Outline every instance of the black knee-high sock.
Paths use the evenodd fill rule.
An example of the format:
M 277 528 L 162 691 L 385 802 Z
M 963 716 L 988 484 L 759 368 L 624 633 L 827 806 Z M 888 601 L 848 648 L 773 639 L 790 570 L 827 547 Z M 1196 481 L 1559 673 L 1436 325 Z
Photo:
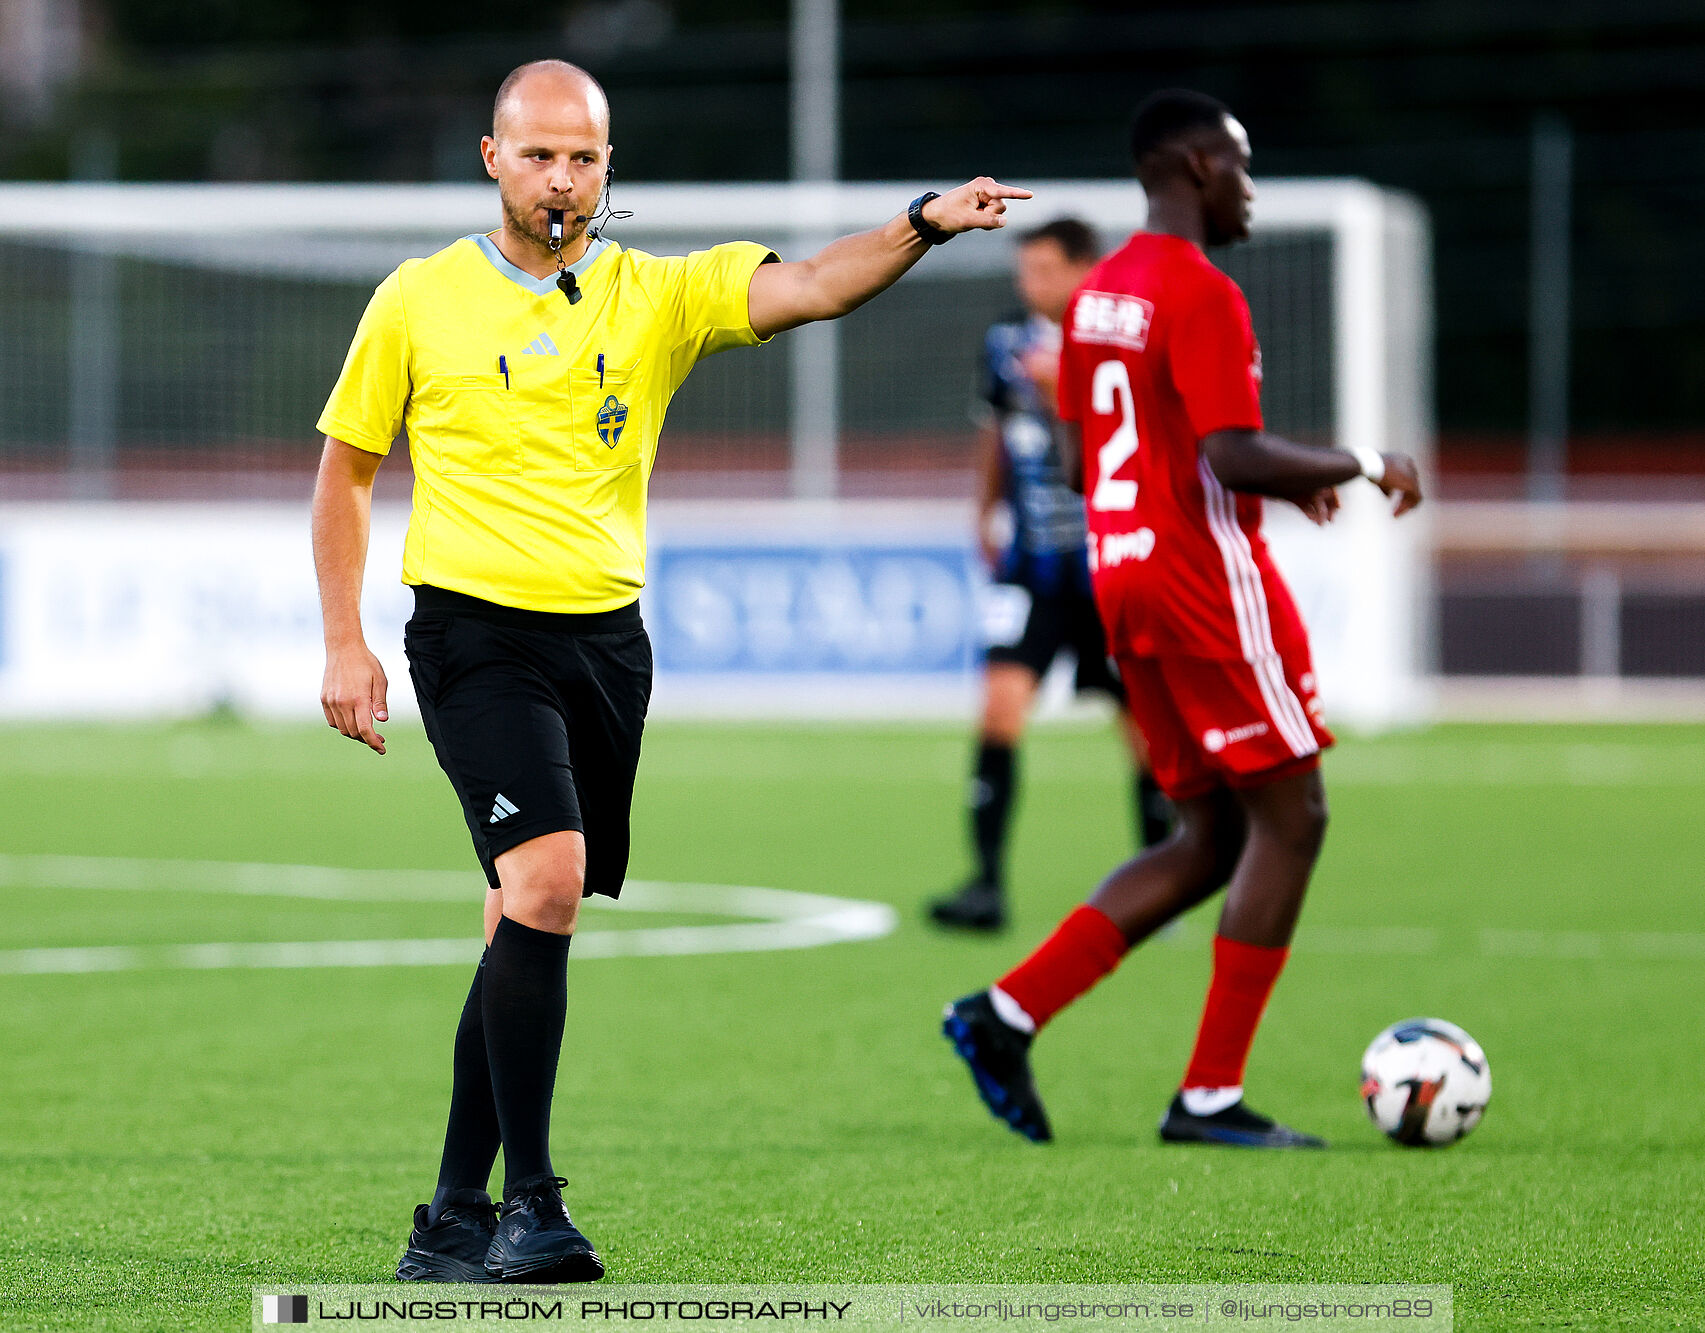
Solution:
M 970 794 L 970 822 L 978 863 L 978 879 L 999 889 L 1004 885 L 1004 853 L 1016 775 L 1016 755 L 1013 747 L 984 739 L 977 752 L 975 775 Z
M 553 1174 L 548 1144 L 550 1110 L 566 1015 L 566 961 L 572 937 L 534 929 L 505 916 L 500 919 L 487 954 L 483 992 L 484 1037 L 505 1158 L 505 1190 L 528 1177 Z
M 484 1034 L 482 1002 L 486 955 L 482 954 L 459 1021 L 454 1044 L 452 1096 L 438 1181 L 430 1218 L 433 1223 L 453 1194 L 463 1191 L 486 1191 L 500 1141 Z
M 1152 847 L 1165 840 L 1170 833 L 1173 815 L 1171 802 L 1160 789 L 1151 771 L 1145 767 L 1137 770 L 1133 779 L 1133 792 L 1137 829 L 1141 847 Z

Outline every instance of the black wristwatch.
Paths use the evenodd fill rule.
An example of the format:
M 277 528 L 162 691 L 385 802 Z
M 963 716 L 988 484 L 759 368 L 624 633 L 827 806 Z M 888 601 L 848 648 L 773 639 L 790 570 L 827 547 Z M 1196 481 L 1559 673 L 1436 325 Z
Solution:
M 926 243 L 932 245 L 940 245 L 951 239 L 953 233 L 945 231 L 928 222 L 923 215 L 923 210 L 927 203 L 940 197 L 937 192 L 927 192 L 911 202 L 907 210 L 907 218 L 919 237 Z

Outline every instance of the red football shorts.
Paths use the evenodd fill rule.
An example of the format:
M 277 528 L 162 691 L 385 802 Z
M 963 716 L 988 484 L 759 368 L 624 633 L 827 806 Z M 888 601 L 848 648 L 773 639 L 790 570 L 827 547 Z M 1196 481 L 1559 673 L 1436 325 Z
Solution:
M 1249 788 L 1317 768 L 1320 751 L 1331 746 L 1335 739 L 1322 723 L 1314 672 L 1306 641 L 1300 635 L 1295 645 L 1252 662 L 1178 656 L 1117 656 L 1117 661 L 1131 713 L 1147 742 L 1156 783 L 1174 800 L 1191 799 L 1218 787 Z

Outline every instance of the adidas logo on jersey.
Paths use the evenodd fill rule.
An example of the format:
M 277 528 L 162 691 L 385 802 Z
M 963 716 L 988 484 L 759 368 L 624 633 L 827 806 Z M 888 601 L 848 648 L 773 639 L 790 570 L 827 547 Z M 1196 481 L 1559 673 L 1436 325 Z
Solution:
M 547 333 L 541 332 L 523 351 L 523 355 L 534 355 L 559 356 L 559 350 Z
M 494 824 L 518 812 L 518 807 L 500 792 L 496 797 L 489 821 Z

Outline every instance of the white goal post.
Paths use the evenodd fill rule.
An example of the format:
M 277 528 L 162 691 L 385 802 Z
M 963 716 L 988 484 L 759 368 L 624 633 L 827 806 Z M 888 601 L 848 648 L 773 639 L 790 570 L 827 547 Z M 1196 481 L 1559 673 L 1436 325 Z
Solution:
M 155 496 L 164 552 L 204 514 L 230 573 L 243 567 L 241 536 L 299 522 L 314 419 L 367 293 L 396 262 L 497 224 L 495 189 L 481 186 L 178 186 L 0 185 L 0 570 L 11 573 L 1 605 L 0 712 L 104 711 L 65 654 L 152 649 L 52 629 L 80 596 L 97 605 L 100 580 L 194 579 L 193 561 L 97 558 L 103 529 L 140 541 Z M 1143 220 L 1143 192 L 1130 182 L 1036 181 L 1002 233 L 970 235 L 932 252 L 894 289 L 845 321 L 786 334 L 780 347 L 716 357 L 697 371 L 670 413 L 654 482 L 653 577 L 645 611 L 659 640 L 660 708 L 816 712 L 963 709 L 971 696 L 977 572 L 969 545 L 967 420 L 976 348 L 988 319 L 1009 304 L 1013 235 L 1062 214 L 1089 221 L 1111 245 Z M 1254 241 L 1217 257 L 1248 291 L 1265 353 L 1269 425 L 1307 440 L 1431 454 L 1430 243 L 1425 215 L 1413 198 L 1356 181 L 1258 181 Z M 1322 692 L 1339 722 L 1376 729 L 1423 716 L 1432 654 L 1426 511 L 1392 524 L 1372 487 L 1351 485 L 1334 528 L 1319 534 L 1281 506 L 1269 505 L 1269 534 L 1314 632 Z M 737 238 L 765 241 L 789 259 L 896 214 L 931 182 L 616 186 L 614 205 L 635 215 L 608 228 L 615 240 L 668 253 Z M 220 699 L 271 713 L 311 709 L 313 691 L 247 688 L 237 642 L 198 657 L 222 663 L 216 680 L 187 660 L 172 690 L 129 692 L 115 711 L 182 710 Z M 305 545 L 298 579 L 287 587 L 272 569 L 258 582 L 278 598 L 265 622 L 310 625 L 301 668 L 317 653 Z M 157 647 L 173 637 L 170 594 L 142 591 L 150 612 L 129 619 Z M 80 503 L 30 521 L 30 499 L 125 501 L 123 520 Z M 376 551 L 371 580 L 394 589 L 395 552 Z M 85 519 L 90 532 L 75 560 L 51 545 L 75 541 Z M 243 615 L 199 634 L 242 636 Z M 287 526 L 256 544 L 274 561 Z M 202 615 L 234 594 L 191 599 Z M 256 477 L 277 475 L 281 489 L 258 491 Z M 273 511 L 257 495 L 296 497 Z M 297 652 L 272 643 L 275 662 Z

